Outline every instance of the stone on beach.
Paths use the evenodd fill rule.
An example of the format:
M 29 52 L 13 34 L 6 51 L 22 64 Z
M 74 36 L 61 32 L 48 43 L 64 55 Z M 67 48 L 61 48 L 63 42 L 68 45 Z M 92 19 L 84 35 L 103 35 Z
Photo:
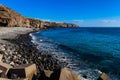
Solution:
M 0 54 L 0 62 L 2 60 L 3 56 L 4 55 Z
M 43 77 L 43 75 L 41 78 L 40 76 L 44 74 L 44 78 L 45 77 L 47 77 L 47 80 L 55 80 L 56 77 L 56 80 L 79 80 L 80 76 L 79 76 L 76 74 L 63 67 L 65 67 L 65 64 L 62 64 L 65 62 L 61 62 L 58 57 L 59 56 L 55 57 L 53 56 L 48 52 L 50 51 L 40 51 L 40 52 L 37 50 L 35 45 L 33 43 L 32 45 L 28 43 L 25 42 L 29 39 L 29 37 L 27 33 L 33 31 L 31 29 L 27 28 L 28 29 L 24 28 L 23 29 L 21 32 L 21 29 L 23 28 L 17 28 L 17 27 L 15 28 L 4 28 L 6 29 L 1 28 L 0 30 L 1 32 L 1 30 L 5 30 L 6 32 L 6 33 L 4 32 L 4 37 L 3 34 L 2 36 L 0 31 L 0 34 L 0 43 L 3 43 L 1 44 L 0 45 L 0 54 L 3 54 L 3 58 L 0 60 L 11 65 L 11 67 L 16 67 L 24 64 L 28 65 L 26 64 L 36 64 L 37 71 L 37 73 L 38 71 L 37 76 L 34 77 L 34 79 L 39 79 L 44 80 Z M 9 32 L 9 30 L 12 30 L 12 29 L 14 30 Z M 65 57 L 61 57 L 64 59 L 65 59 Z M 12 35 L 11 35 L 8 34 L 12 33 Z M 18 29 L 18 33 L 16 32 Z M 10 35 L 9 36 L 5 36 L 6 35 Z M 15 74 L 14 77 L 16 76 Z M 14 31 L 15 29 L 15 33 Z M 25 34 L 24 32 L 25 30 Z M 27 32 L 26 31 L 27 29 Z
M 9 63 L 11 64 L 9 65 L 14 66 L 15 63 L 13 61 Z
M 39 78 L 42 80 L 47 80 L 45 79 L 50 80 L 80 80 L 80 76 L 79 76 L 76 74 L 70 71 L 66 68 L 59 68 L 61 69 L 57 69 L 52 71 L 48 70 L 44 70 L 42 73 L 41 77 Z
M 70 71 L 66 68 L 62 68 L 64 69 L 61 69 L 60 79 L 58 80 L 80 80 L 80 76 L 79 76 L 76 74 Z
M 107 74 L 103 72 L 99 78 L 97 79 L 100 80 L 111 80 L 107 75 Z
M 27 79 L 31 80 L 34 74 L 35 76 L 37 73 L 37 69 L 35 64 L 26 64 L 18 66 L 17 66 L 10 69 L 7 75 L 9 79 L 10 78 L 16 79 L 19 78 L 29 78 Z M 13 77 L 15 78 L 11 77 L 15 74 L 17 77 L 18 78 Z
M 2 70 L 2 72 L 0 74 L 1 77 L 6 77 L 7 74 L 10 68 L 11 68 L 13 67 L 8 64 L 4 63 L 1 61 L 0 62 L 0 70 Z
M 32 80 L 33 77 L 35 77 L 33 76 L 37 74 L 37 69 L 35 64 L 26 64 L 14 67 L 10 66 L 10 64 L 2 63 L 4 62 L 0 61 L 0 80 L 10 80 L 8 79 L 13 80 Z

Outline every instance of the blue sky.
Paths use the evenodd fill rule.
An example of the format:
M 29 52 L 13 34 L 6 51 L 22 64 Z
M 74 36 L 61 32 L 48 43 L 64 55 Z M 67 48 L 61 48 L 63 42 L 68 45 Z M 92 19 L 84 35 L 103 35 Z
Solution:
M 75 23 L 81 26 L 86 27 L 90 27 L 88 26 L 95 27 L 111 27 L 109 26 L 115 27 L 119 27 L 120 25 L 120 0 L 15 0 L 17 1 L 9 0 L 0 0 L 0 4 L 2 4 L 9 7 L 25 16 L 34 18 L 38 18 L 43 20 L 52 21 L 64 22 Z

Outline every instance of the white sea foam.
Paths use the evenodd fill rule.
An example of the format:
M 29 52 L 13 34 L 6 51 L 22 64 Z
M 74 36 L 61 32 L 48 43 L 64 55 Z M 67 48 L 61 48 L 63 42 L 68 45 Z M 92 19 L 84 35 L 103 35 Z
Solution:
M 90 66 L 94 64 L 90 63 L 89 62 L 84 60 L 84 61 L 80 59 L 80 54 L 74 52 L 73 55 L 71 51 L 71 54 L 69 50 L 68 52 L 63 49 L 67 49 L 63 47 L 65 46 L 59 46 L 59 43 L 57 44 L 51 41 L 46 39 L 41 38 L 37 39 L 39 38 L 35 39 L 35 41 L 38 45 L 39 44 L 38 50 L 39 48 L 40 50 L 48 52 L 53 55 L 61 61 L 65 61 L 68 62 L 68 66 L 67 67 L 71 70 L 81 75 L 86 73 L 86 72 L 90 73 L 88 72 L 94 73 L 94 69 L 92 69 L 88 66 L 90 65 Z M 104 35 L 106 36 L 101 35 L 97 34 L 92 34 L 91 33 L 92 37 L 88 35 L 91 35 L 87 33 L 87 32 L 82 34 L 79 34 L 80 37 L 81 35 L 80 39 L 81 41 L 79 41 L 79 38 L 78 35 L 76 36 L 77 40 L 72 40 L 75 41 L 75 42 L 70 41 L 68 42 L 69 41 L 65 41 L 69 43 L 70 42 L 70 44 L 73 44 L 73 42 L 75 46 L 77 44 L 76 42 L 78 41 L 79 42 L 82 42 L 82 44 L 84 43 L 85 44 L 90 43 L 88 42 L 92 41 L 92 38 L 95 37 L 95 39 L 98 38 L 97 44 L 98 45 L 93 44 L 95 43 L 95 41 L 91 42 L 92 45 L 87 47 L 86 45 L 81 47 L 80 47 L 81 45 L 76 47 L 78 49 L 89 51 L 90 50 L 86 50 L 89 49 L 93 50 L 91 46 L 93 46 L 95 45 L 95 47 L 103 46 L 99 48 L 104 52 L 105 51 L 105 55 L 104 53 L 101 55 L 101 52 L 96 54 L 95 51 L 93 54 L 95 55 L 105 57 L 103 56 L 108 56 L 110 55 L 106 53 L 106 50 L 109 51 L 108 47 L 109 47 L 109 46 L 105 47 L 105 46 L 102 45 L 108 45 L 108 44 L 108 42 L 110 46 L 112 46 L 110 44 L 107 37 L 110 37 L 108 36 Z M 115 50 L 115 51 L 113 50 L 117 48 L 115 47 L 119 47 L 119 43 L 117 46 L 111 47 L 110 47 L 110 49 L 111 51 L 109 52 L 113 53 L 112 56 L 115 57 L 119 57 L 119 53 L 117 54 L 115 53 L 117 53 L 119 49 Z M 100 42 L 101 41 L 108 41 L 106 44 L 104 44 L 100 45 L 98 42 Z M 67 39 L 75 39 L 75 37 L 71 36 L 69 36 L 71 37 Z M 117 77 L 114 77 L 114 74 L 112 79 L 115 80 L 120 80 L 115 78 Z M 100 62 L 103 64 L 103 63 L 105 64 L 101 66 L 103 66 L 107 65 L 105 63 L 105 61 L 103 61 L 104 62 Z M 49 36 L 51 37 L 51 35 L 53 35 L 52 38 L 54 37 L 56 38 L 54 33 Z M 93 76 L 90 74 L 86 75 L 89 77 L 89 76 L 94 77 L 94 74 Z M 114 42 L 116 44 L 117 44 L 115 40 L 116 40 L 116 39 L 111 42 Z M 106 61 L 108 63 L 110 64 L 111 62 L 107 60 Z M 86 56 L 86 60 L 88 56 L 84 55 L 85 58 Z M 111 41 L 112 39 L 113 38 L 109 38 Z M 69 34 L 73 35 L 73 33 L 71 34 L 70 32 Z M 61 57 L 64 57 L 65 55 L 65 59 Z M 106 40 L 102 39 L 105 37 L 105 39 Z M 86 79 L 81 79 L 84 80 Z M 47 34 L 46 36 L 48 36 Z M 87 34 L 87 38 L 86 36 Z M 82 41 L 84 41 L 83 43 Z M 94 80 L 93 78 L 92 80 Z M 97 36 L 100 36 L 98 37 Z M 65 38 L 66 40 L 66 37 Z M 100 40 L 99 38 L 100 37 Z M 64 48 L 61 48 L 62 47 Z M 89 61 L 89 58 L 88 59 Z M 98 72 L 99 74 L 99 71 Z M 111 74 L 110 75 L 111 77 Z

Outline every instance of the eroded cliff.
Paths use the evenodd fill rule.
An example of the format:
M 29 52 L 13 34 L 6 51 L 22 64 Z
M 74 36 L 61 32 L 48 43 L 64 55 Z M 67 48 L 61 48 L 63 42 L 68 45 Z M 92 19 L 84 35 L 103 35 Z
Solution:
M 42 28 L 40 29 L 45 28 L 49 28 L 53 27 L 51 28 L 62 27 L 79 27 L 77 25 L 73 24 L 63 23 L 53 22 L 49 22 L 36 19 L 29 18 L 25 17 L 20 14 L 5 6 L 1 5 L 0 6 L 0 26 L 8 27 L 6 26 L 11 27 L 29 27 Z

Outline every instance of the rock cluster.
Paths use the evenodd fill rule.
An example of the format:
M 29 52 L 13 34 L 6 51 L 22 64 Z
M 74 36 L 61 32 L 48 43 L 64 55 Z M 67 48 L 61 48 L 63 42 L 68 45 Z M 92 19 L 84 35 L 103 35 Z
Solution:
M 5 6 L 1 5 L 0 6 L 0 26 L 2 26 L 6 27 L 4 26 L 9 27 L 7 26 L 12 27 L 33 27 L 41 29 L 46 28 L 44 29 L 49 28 L 50 28 L 53 27 L 51 28 L 58 27 L 77 27 L 77 25 L 73 24 L 61 23 L 53 22 L 49 22 L 36 19 L 29 18 L 25 17 L 20 14 Z
M 36 64 L 37 66 L 38 74 L 37 76 L 39 77 L 41 73 L 38 73 L 43 71 L 45 70 L 49 70 L 53 71 L 54 69 L 58 69 L 63 67 L 66 65 L 61 65 L 61 62 L 57 59 L 56 59 L 51 55 L 47 53 L 47 55 L 44 51 L 43 53 L 38 51 L 36 48 L 36 45 L 33 44 L 29 41 L 27 40 L 31 40 L 29 38 L 31 37 L 27 36 L 25 36 L 29 34 L 27 34 L 25 35 L 21 35 L 21 36 L 15 39 L 9 40 L 11 39 L 5 39 L 8 41 L 13 44 L 0 44 L 0 54 L 4 55 L 3 56 L 2 62 L 3 61 L 5 63 L 9 64 L 14 67 L 17 66 L 21 65 L 22 64 L 31 64 L 29 63 Z

